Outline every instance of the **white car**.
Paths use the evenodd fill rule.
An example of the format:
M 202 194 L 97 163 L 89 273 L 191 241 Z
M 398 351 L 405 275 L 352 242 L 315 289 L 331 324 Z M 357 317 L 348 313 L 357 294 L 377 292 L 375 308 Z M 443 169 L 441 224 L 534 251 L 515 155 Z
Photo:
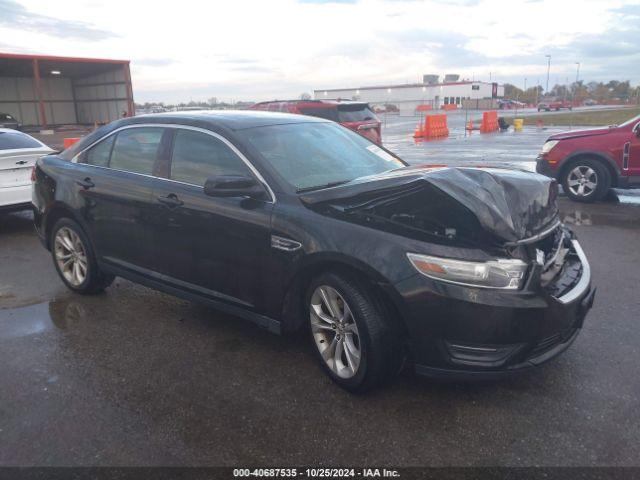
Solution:
M 53 150 L 38 140 L 22 132 L 6 128 L 0 128 L 0 212 L 25 210 L 31 208 L 31 170 L 38 158 L 53 152 Z

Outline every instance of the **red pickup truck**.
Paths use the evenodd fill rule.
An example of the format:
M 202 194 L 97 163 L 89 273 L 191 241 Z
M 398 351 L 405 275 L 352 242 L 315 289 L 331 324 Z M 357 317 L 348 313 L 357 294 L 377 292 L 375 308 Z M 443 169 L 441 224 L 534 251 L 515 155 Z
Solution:
M 545 143 L 537 160 L 537 172 L 556 178 L 562 185 L 567 196 L 575 201 L 592 202 L 603 198 L 611 187 L 624 188 L 640 185 L 640 114 L 620 125 L 594 129 L 565 132 L 550 136 Z
M 543 110 L 548 111 L 554 110 L 558 111 L 561 109 L 567 109 L 572 110 L 572 106 L 573 106 L 571 102 L 566 100 L 555 100 L 557 101 L 543 102 L 539 103 L 537 109 L 539 112 Z

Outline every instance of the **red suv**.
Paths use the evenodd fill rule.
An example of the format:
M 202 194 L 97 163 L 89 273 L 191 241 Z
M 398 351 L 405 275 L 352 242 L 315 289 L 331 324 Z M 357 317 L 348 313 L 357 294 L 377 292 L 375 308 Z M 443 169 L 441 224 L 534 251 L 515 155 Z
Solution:
M 562 185 L 565 192 L 571 199 L 584 202 L 596 201 L 604 197 L 610 187 L 625 188 L 640 184 L 640 114 L 621 125 L 595 129 L 566 132 L 550 136 L 545 143 L 537 160 L 537 172 L 556 178 Z
M 295 100 L 291 101 L 272 101 L 256 103 L 249 108 L 254 110 L 275 111 L 307 115 L 318 117 L 334 121 L 362 135 L 377 144 L 381 144 L 381 123 L 367 103 L 346 101 L 302 100 Z

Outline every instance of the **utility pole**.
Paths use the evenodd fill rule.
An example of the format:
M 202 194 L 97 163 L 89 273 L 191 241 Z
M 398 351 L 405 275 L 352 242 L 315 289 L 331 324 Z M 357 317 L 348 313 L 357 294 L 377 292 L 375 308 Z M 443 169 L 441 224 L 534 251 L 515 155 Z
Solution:
M 551 55 L 546 55 L 546 56 L 548 60 L 548 67 L 547 72 L 546 87 L 545 94 L 548 95 L 549 89 L 549 79 L 550 71 Z

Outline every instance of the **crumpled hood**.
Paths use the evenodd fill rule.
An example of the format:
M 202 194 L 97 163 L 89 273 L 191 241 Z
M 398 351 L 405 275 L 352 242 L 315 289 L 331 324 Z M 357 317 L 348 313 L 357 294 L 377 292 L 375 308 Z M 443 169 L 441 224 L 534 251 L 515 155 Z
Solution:
M 412 231 L 421 230 L 442 240 L 448 238 L 455 240 L 456 235 L 474 239 L 474 243 L 488 236 L 476 231 L 480 229 L 503 242 L 515 242 L 532 236 L 548 228 L 559 220 L 556 201 L 558 188 L 555 180 L 529 172 L 495 168 L 443 167 L 408 167 L 403 169 L 376 176 L 362 178 L 337 187 L 307 193 L 300 198 L 308 207 L 327 212 L 326 205 L 331 206 L 346 218 L 345 214 L 367 212 L 370 216 L 367 221 L 376 220 L 375 226 L 385 225 L 385 218 L 394 228 L 403 226 Z
M 602 135 L 610 133 L 612 129 L 608 127 L 604 128 L 597 128 L 581 130 L 563 132 L 549 136 L 548 140 L 560 140 L 576 138 L 590 136 Z

